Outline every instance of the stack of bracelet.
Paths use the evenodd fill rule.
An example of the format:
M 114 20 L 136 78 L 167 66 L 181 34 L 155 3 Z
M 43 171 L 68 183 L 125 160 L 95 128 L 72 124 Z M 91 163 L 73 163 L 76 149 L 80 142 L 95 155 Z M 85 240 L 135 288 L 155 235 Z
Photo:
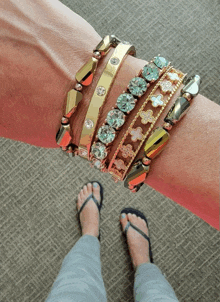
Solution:
M 133 192 L 137 192 L 144 182 L 149 172 L 151 160 L 155 158 L 163 149 L 168 142 L 169 138 L 169 131 L 185 114 L 189 110 L 190 102 L 199 92 L 200 78 L 197 74 L 184 82 L 185 86 L 182 88 L 181 93 L 164 119 L 164 125 L 155 129 L 147 140 L 146 139 L 161 114 L 168 103 L 183 81 L 185 76 L 182 72 L 177 70 L 170 66 L 168 61 L 159 55 L 145 65 L 138 75 L 130 81 L 126 91 L 119 95 L 117 99 L 116 104 L 108 113 L 105 122 L 97 131 L 97 137 L 94 136 L 98 119 L 100 115 L 100 111 L 106 99 L 111 86 L 125 55 L 129 54 L 135 56 L 136 52 L 134 46 L 127 41 L 122 42 L 113 35 L 106 35 L 93 51 L 93 56 L 76 74 L 76 79 L 77 83 L 74 88 L 69 91 L 67 95 L 66 107 L 64 116 L 62 117 L 61 126 L 56 136 L 57 144 L 68 154 L 73 156 L 78 155 L 92 161 L 93 165 L 102 171 L 110 173 L 115 181 L 120 180 L 124 180 L 124 185 Z M 98 82 L 89 106 L 82 130 L 79 146 L 73 145 L 70 127 L 70 117 L 72 116 L 83 96 L 81 92 L 84 86 L 89 86 L 92 82 L 99 60 L 109 52 L 110 47 L 115 47 L 115 51 L 109 60 Z M 110 145 L 114 140 L 116 136 L 116 131 L 124 125 L 126 117 L 134 108 L 137 101 L 147 90 L 148 87 L 155 82 L 155 84 L 151 92 L 143 103 L 141 107 L 122 138 L 112 158 L 107 160 L 107 156 L 110 150 Z M 134 163 L 135 157 L 146 140 L 144 150 L 145 156 L 140 160 Z
M 106 162 L 106 158 L 110 150 L 110 144 L 115 140 L 117 133 L 118 129 L 122 127 L 125 122 L 127 115 L 134 109 L 135 105 L 139 98 L 143 96 L 149 86 L 160 78 L 164 73 L 167 69 L 169 65 L 168 61 L 162 57 L 158 56 L 153 58 L 150 62 L 146 64 L 136 77 L 132 78 L 127 87 L 127 91 L 122 92 L 117 99 L 116 104 L 108 113 L 104 124 L 98 129 L 96 138 L 93 143 L 90 155 L 90 159 L 93 163 L 95 167 L 100 169 L 104 172 L 107 172 L 108 163 Z
M 153 159 L 163 150 L 165 146 L 168 142 L 170 136 L 168 132 L 172 129 L 172 126 L 176 124 L 187 112 L 189 108 L 190 103 L 195 96 L 199 93 L 200 79 L 199 75 L 196 75 L 185 81 L 185 85 L 181 91 L 181 95 L 177 99 L 174 104 L 169 111 L 164 119 L 164 123 L 163 127 L 156 128 L 148 139 L 145 144 L 144 150 L 145 156 L 140 160 L 135 163 L 126 177 L 124 182 L 124 186 L 129 189 L 133 192 L 137 192 L 143 184 L 149 172 L 150 168 L 150 164 Z
M 62 150 L 73 156 L 77 147 L 71 144 L 72 138 L 70 130 L 70 117 L 72 116 L 76 109 L 83 96 L 81 92 L 84 86 L 88 86 L 92 83 L 93 79 L 98 63 L 98 61 L 108 53 L 111 47 L 116 47 L 121 41 L 113 35 L 106 35 L 96 47 L 93 51 L 93 55 L 85 65 L 77 72 L 75 77 L 77 82 L 74 89 L 71 89 L 68 93 L 67 97 L 65 113 L 63 117 L 62 116 L 61 126 L 56 136 L 56 141 L 58 145 L 62 148 Z

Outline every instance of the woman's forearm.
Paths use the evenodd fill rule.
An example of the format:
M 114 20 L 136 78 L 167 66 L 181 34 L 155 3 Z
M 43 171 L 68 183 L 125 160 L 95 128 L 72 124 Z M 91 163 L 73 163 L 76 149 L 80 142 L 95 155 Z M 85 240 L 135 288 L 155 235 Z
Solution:
M 0 77 L 1 89 L 0 93 L 1 109 L 0 135 L 9 138 L 44 147 L 58 147 L 55 141 L 55 137 L 64 111 L 65 99 L 67 92 L 75 83 L 75 74 L 80 68 L 91 56 L 93 48 L 98 44 L 101 38 L 91 26 L 82 18 L 56 0 L 46 1 L 14 1 L 0 2 L 0 48 L 1 70 Z M 218 199 L 219 195 L 218 182 L 218 158 L 220 106 L 199 94 L 193 101 L 190 109 L 186 116 L 170 131 L 171 136 L 170 141 L 163 152 L 152 162 L 151 169 L 146 183 L 198 215 L 215 227 L 219 229 L 219 214 Z M 127 55 L 116 77 L 106 103 L 102 111 L 98 126 L 103 123 L 110 108 L 114 106 L 117 98 L 125 89 L 131 78 L 138 74 L 141 69 L 147 62 Z M 73 143 L 78 144 L 83 123 L 90 100 L 100 75 L 113 51 L 112 49 L 100 62 L 92 84 L 83 90 L 83 99 L 79 105 L 75 114 L 71 119 L 71 125 L 73 133 Z M 164 118 L 171 105 L 175 100 L 174 96 L 155 126 L 161 126 Z M 122 128 L 115 143 L 115 147 L 125 131 Z M 129 116 L 128 121 L 132 120 L 136 112 L 135 109 Z M 143 154 L 141 150 L 139 156 Z

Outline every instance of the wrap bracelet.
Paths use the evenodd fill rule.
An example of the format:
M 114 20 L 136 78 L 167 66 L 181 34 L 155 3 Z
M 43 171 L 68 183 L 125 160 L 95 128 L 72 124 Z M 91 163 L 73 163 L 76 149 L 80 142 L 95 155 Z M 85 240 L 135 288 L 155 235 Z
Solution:
M 78 149 L 77 154 L 84 158 L 89 159 L 89 156 L 92 142 L 94 138 L 95 129 L 96 129 L 97 122 L 99 118 L 102 107 L 104 104 L 114 80 L 121 65 L 125 56 L 129 54 L 135 56 L 136 52 L 135 47 L 128 42 L 124 41 L 118 44 L 109 60 L 108 61 L 105 67 L 95 89 L 92 97 L 90 103 L 84 122 L 82 130 Z
M 137 192 L 143 184 L 149 172 L 150 168 L 151 161 L 162 152 L 164 148 L 167 144 L 169 142 L 170 134 L 168 133 L 177 122 L 181 120 L 184 115 L 188 112 L 192 100 L 199 92 L 199 88 L 201 80 L 199 75 L 196 75 L 184 81 L 185 86 L 182 89 L 180 95 L 172 106 L 164 119 L 164 123 L 162 127 L 158 127 L 153 131 L 151 135 L 146 142 L 144 148 L 144 152 L 145 156 L 140 160 L 135 163 L 126 177 L 124 182 L 124 186 L 129 189 L 133 192 Z
M 160 80 L 156 84 L 151 92 L 144 102 L 140 109 L 136 115 L 128 129 L 122 138 L 111 160 L 108 168 L 108 172 L 112 175 L 115 181 L 122 180 L 124 179 L 128 171 L 144 142 L 151 131 L 154 125 L 170 100 L 179 87 L 183 80 L 185 76 L 182 72 L 177 70 L 172 67 L 169 67 Z
M 95 167 L 99 169 L 103 172 L 107 171 L 108 164 L 106 159 L 109 152 L 111 148 L 110 146 L 115 139 L 119 129 L 124 125 L 126 118 L 129 114 L 135 107 L 136 103 L 140 97 L 144 95 L 150 85 L 159 79 L 166 70 L 170 64 L 166 59 L 158 55 L 145 65 L 135 77 L 131 79 L 125 91 L 122 92 L 117 99 L 116 104 L 108 113 L 104 123 L 98 130 L 92 146 L 90 155 L 90 159 Z
M 83 96 L 81 92 L 84 86 L 89 86 L 92 82 L 98 65 L 98 61 L 108 53 L 111 47 L 116 47 L 120 41 L 116 36 L 112 35 L 106 35 L 100 42 L 93 51 L 93 55 L 86 64 L 83 65 L 81 69 L 77 72 L 75 77 L 77 82 L 74 88 L 69 91 L 67 95 L 65 113 L 63 117 L 62 117 L 60 129 L 58 131 L 56 137 L 56 141 L 58 145 L 62 148 L 62 150 L 73 156 L 74 154 L 73 152 L 77 147 L 71 144 L 72 139 L 70 127 L 70 118 L 75 111 L 80 101 L 82 100 Z

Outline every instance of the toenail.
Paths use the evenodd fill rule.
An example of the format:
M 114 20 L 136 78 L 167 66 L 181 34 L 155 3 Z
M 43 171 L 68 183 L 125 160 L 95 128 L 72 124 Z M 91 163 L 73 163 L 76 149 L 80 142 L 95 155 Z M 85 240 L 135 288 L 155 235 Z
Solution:
M 126 214 L 122 213 L 121 216 L 122 219 L 126 218 Z
M 93 185 L 94 188 L 97 188 L 98 187 L 98 183 L 96 182 L 94 182 Z

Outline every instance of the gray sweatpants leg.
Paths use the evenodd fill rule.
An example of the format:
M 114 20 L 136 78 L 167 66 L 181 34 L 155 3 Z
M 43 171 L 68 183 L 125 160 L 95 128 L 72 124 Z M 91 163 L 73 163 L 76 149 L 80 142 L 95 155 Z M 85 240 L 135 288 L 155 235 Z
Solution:
M 66 256 L 63 261 L 61 269 L 54 283 L 50 293 L 46 301 L 44 302 L 83 302 L 88 301 L 93 302 L 103 302 L 107 301 L 105 289 L 101 273 L 100 247 L 100 243 L 96 237 L 88 235 L 83 235 L 77 242 L 74 246 Z
M 149 263 L 144 263 L 137 267 L 135 274 L 134 290 L 135 302 L 177 302 L 178 300 L 171 286 L 162 274 L 159 268 L 155 264 Z

